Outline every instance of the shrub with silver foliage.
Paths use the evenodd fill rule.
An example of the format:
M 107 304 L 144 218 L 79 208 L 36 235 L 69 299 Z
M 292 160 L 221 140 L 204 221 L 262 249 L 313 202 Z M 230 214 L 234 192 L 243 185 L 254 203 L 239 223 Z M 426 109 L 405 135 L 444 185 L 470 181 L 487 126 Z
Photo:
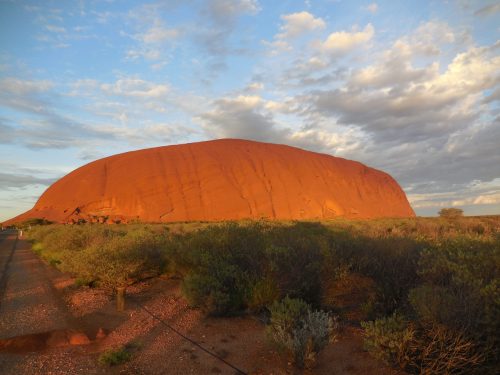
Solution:
M 303 305 L 302 301 L 287 298 L 280 302 L 275 302 L 271 307 L 271 323 L 268 329 L 268 333 L 271 339 L 279 348 L 284 349 L 292 354 L 296 366 L 301 368 L 306 367 L 313 367 L 316 354 L 324 348 L 327 344 L 335 339 L 335 333 L 338 329 L 339 325 L 336 317 L 332 317 L 327 313 L 323 311 L 311 311 L 309 304 L 301 316 L 297 320 L 295 316 L 291 319 L 283 319 L 283 312 L 289 310 L 283 307 L 289 305 Z M 293 325 L 287 324 L 293 321 Z

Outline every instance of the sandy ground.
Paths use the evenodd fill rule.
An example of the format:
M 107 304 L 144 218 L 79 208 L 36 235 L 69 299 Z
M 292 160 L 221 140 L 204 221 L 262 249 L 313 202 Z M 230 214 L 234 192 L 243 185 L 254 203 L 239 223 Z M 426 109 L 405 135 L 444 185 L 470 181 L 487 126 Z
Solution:
M 29 248 L 29 243 L 20 240 L 16 243 L 15 232 L 1 232 L 0 237 L 0 269 L 2 273 L 0 284 L 0 374 L 218 374 L 236 374 L 235 370 L 178 335 L 148 313 L 146 309 L 211 352 L 249 374 L 301 374 L 292 365 L 289 358 L 282 357 L 267 343 L 264 324 L 252 316 L 220 319 L 206 317 L 198 310 L 190 308 L 180 294 L 179 280 L 157 278 L 128 288 L 126 311 L 117 312 L 112 296 L 100 289 L 76 288 L 69 277 L 44 264 Z M 398 373 L 371 358 L 362 348 L 362 339 L 359 329 L 346 327 L 337 342 L 328 346 L 317 358 L 317 366 L 304 374 L 394 374 Z M 132 355 L 128 362 L 114 367 L 109 367 L 98 364 L 98 357 L 103 351 L 125 346 Z M 98 330 L 107 334 L 102 338 L 96 338 Z

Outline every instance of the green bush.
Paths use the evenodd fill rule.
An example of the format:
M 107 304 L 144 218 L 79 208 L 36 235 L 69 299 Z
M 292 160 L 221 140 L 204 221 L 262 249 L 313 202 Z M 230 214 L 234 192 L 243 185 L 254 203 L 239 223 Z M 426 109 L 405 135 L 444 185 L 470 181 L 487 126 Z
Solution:
M 41 243 L 34 243 L 32 246 L 32 251 L 36 253 L 37 255 L 41 255 L 43 251 L 43 247 Z
M 130 227 L 125 231 L 122 226 L 108 227 L 96 225 L 79 225 L 77 226 L 48 226 L 33 228 L 29 235 L 34 242 L 34 246 L 37 252 L 51 264 L 59 268 L 91 283 L 96 282 L 102 286 L 108 288 L 124 285 L 139 279 L 158 274 L 164 269 L 165 261 L 163 248 L 166 236 L 147 227 Z
M 462 209 L 454 208 L 442 208 L 438 213 L 440 217 L 447 218 L 455 218 L 462 217 L 463 215 L 463 211 Z
M 322 275 L 324 255 L 327 251 L 328 245 L 328 232 L 322 224 L 312 223 L 296 223 L 291 226 L 273 227 L 269 229 L 266 249 L 267 273 L 275 282 L 280 291 L 281 297 L 288 296 L 302 299 L 314 305 L 319 305 L 323 291 Z
M 404 368 L 410 360 L 410 353 L 411 343 L 414 337 L 415 331 L 408 325 L 408 321 L 399 314 L 395 313 L 387 317 L 377 319 L 373 321 L 362 322 L 361 324 L 364 329 L 365 337 L 364 344 L 365 349 L 371 352 L 375 357 L 384 361 L 390 364 L 396 364 L 402 368 Z
M 500 330 L 500 277 L 500 240 L 482 239 L 472 236 L 458 236 L 452 239 L 446 239 L 438 242 L 424 251 L 419 264 L 420 268 L 419 272 L 425 283 L 410 291 L 409 300 L 419 320 L 425 325 L 442 324 L 457 332 L 463 333 L 466 337 L 471 339 L 487 353 L 485 366 L 498 362 L 500 358 L 500 342 L 498 334 Z
M 167 247 L 167 253 L 176 273 L 184 273 L 183 290 L 191 304 L 202 308 L 208 313 L 214 315 L 224 315 L 239 312 L 248 306 L 252 293 L 252 288 L 262 277 L 264 239 L 261 233 L 262 229 L 258 224 L 247 226 L 241 226 L 234 224 L 226 224 L 206 228 L 180 236 L 173 237 Z
M 305 300 L 314 304 L 319 304 L 322 292 L 321 274 L 322 270 L 322 258 L 321 249 L 326 246 L 322 236 L 327 230 L 319 224 L 299 223 L 289 226 L 262 224 L 239 225 L 231 223 L 207 227 L 184 235 L 173 235 L 167 245 L 167 254 L 170 264 L 170 271 L 184 276 L 183 289 L 191 304 L 201 307 L 210 314 L 221 315 L 233 313 L 249 308 L 255 311 L 261 309 L 275 300 L 287 295 Z
M 299 325 L 300 321 L 306 314 L 309 311 L 310 307 L 307 303 L 300 299 L 289 298 L 288 296 L 280 301 L 276 301 L 270 306 L 271 318 L 271 323 L 269 327 L 269 331 L 272 337 L 277 337 L 274 341 L 278 344 L 285 341 L 285 335 L 289 334 Z
M 251 290 L 250 301 L 249 299 L 248 305 L 249 309 L 254 312 L 258 312 L 265 309 L 275 301 L 279 299 L 280 293 L 279 289 L 276 284 L 274 280 L 269 278 L 265 278 L 256 282 L 253 286 Z
M 100 355 L 98 360 L 101 365 L 105 365 L 112 366 L 118 365 L 128 361 L 131 357 L 131 353 L 124 347 L 121 347 L 116 349 L 111 349 L 105 352 Z
M 459 328 L 468 321 L 473 321 L 479 318 L 479 312 L 477 308 L 473 306 L 480 302 L 479 295 L 470 294 L 465 290 L 458 289 L 429 284 L 424 284 L 411 290 L 408 297 L 411 305 L 421 323 L 425 325 L 440 324 L 444 324 L 451 327 Z
M 212 259 L 207 262 L 211 269 L 203 269 L 196 273 L 194 272 L 187 275 L 183 282 L 182 290 L 192 305 L 201 307 L 208 313 L 212 315 L 225 315 L 237 312 L 244 309 L 250 286 L 249 278 L 247 277 L 246 272 L 234 265 L 228 264 L 223 261 Z
M 353 269 L 358 272 L 373 279 L 376 284 L 376 296 L 372 306 L 372 315 L 376 317 L 389 315 L 398 309 L 405 308 L 407 303 L 407 297 L 410 290 L 419 284 L 420 280 L 418 273 L 418 262 L 420 255 L 422 244 L 417 241 L 407 238 L 392 237 L 390 238 L 365 238 L 363 249 L 359 251 L 357 258 L 353 263 Z
M 500 275 L 498 271 L 500 267 L 500 241 L 482 240 L 469 237 L 458 237 L 451 240 L 442 241 L 423 252 L 420 263 L 420 272 L 425 282 L 432 286 L 445 288 L 449 294 L 459 294 L 455 308 L 462 317 L 455 322 L 446 321 L 442 322 L 460 328 L 470 327 L 471 332 L 483 331 L 487 327 L 493 332 L 500 332 L 500 322 L 496 319 L 491 319 L 493 315 L 500 316 Z

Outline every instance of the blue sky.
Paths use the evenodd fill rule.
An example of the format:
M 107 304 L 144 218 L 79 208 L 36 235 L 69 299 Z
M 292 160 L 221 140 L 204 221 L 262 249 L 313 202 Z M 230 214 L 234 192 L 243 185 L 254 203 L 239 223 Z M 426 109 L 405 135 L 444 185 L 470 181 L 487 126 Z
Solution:
M 228 137 L 282 143 L 359 161 L 390 173 L 399 181 L 418 215 L 435 215 L 441 207 L 460 207 L 468 214 L 500 214 L 500 1 L 344 1 L 340 0 L 278 1 L 251 0 L 119 1 L 0 1 L 0 221 L 27 210 L 53 181 L 79 166 L 102 157 L 134 149 Z

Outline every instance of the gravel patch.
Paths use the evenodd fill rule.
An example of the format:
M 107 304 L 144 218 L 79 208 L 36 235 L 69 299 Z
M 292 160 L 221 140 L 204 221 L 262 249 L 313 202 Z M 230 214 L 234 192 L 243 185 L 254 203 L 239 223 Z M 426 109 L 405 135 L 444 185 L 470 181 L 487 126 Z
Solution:
M 99 310 L 103 308 L 106 304 L 110 302 L 112 298 L 105 290 L 83 287 L 69 293 L 65 299 L 72 314 L 76 317 L 81 317 Z

